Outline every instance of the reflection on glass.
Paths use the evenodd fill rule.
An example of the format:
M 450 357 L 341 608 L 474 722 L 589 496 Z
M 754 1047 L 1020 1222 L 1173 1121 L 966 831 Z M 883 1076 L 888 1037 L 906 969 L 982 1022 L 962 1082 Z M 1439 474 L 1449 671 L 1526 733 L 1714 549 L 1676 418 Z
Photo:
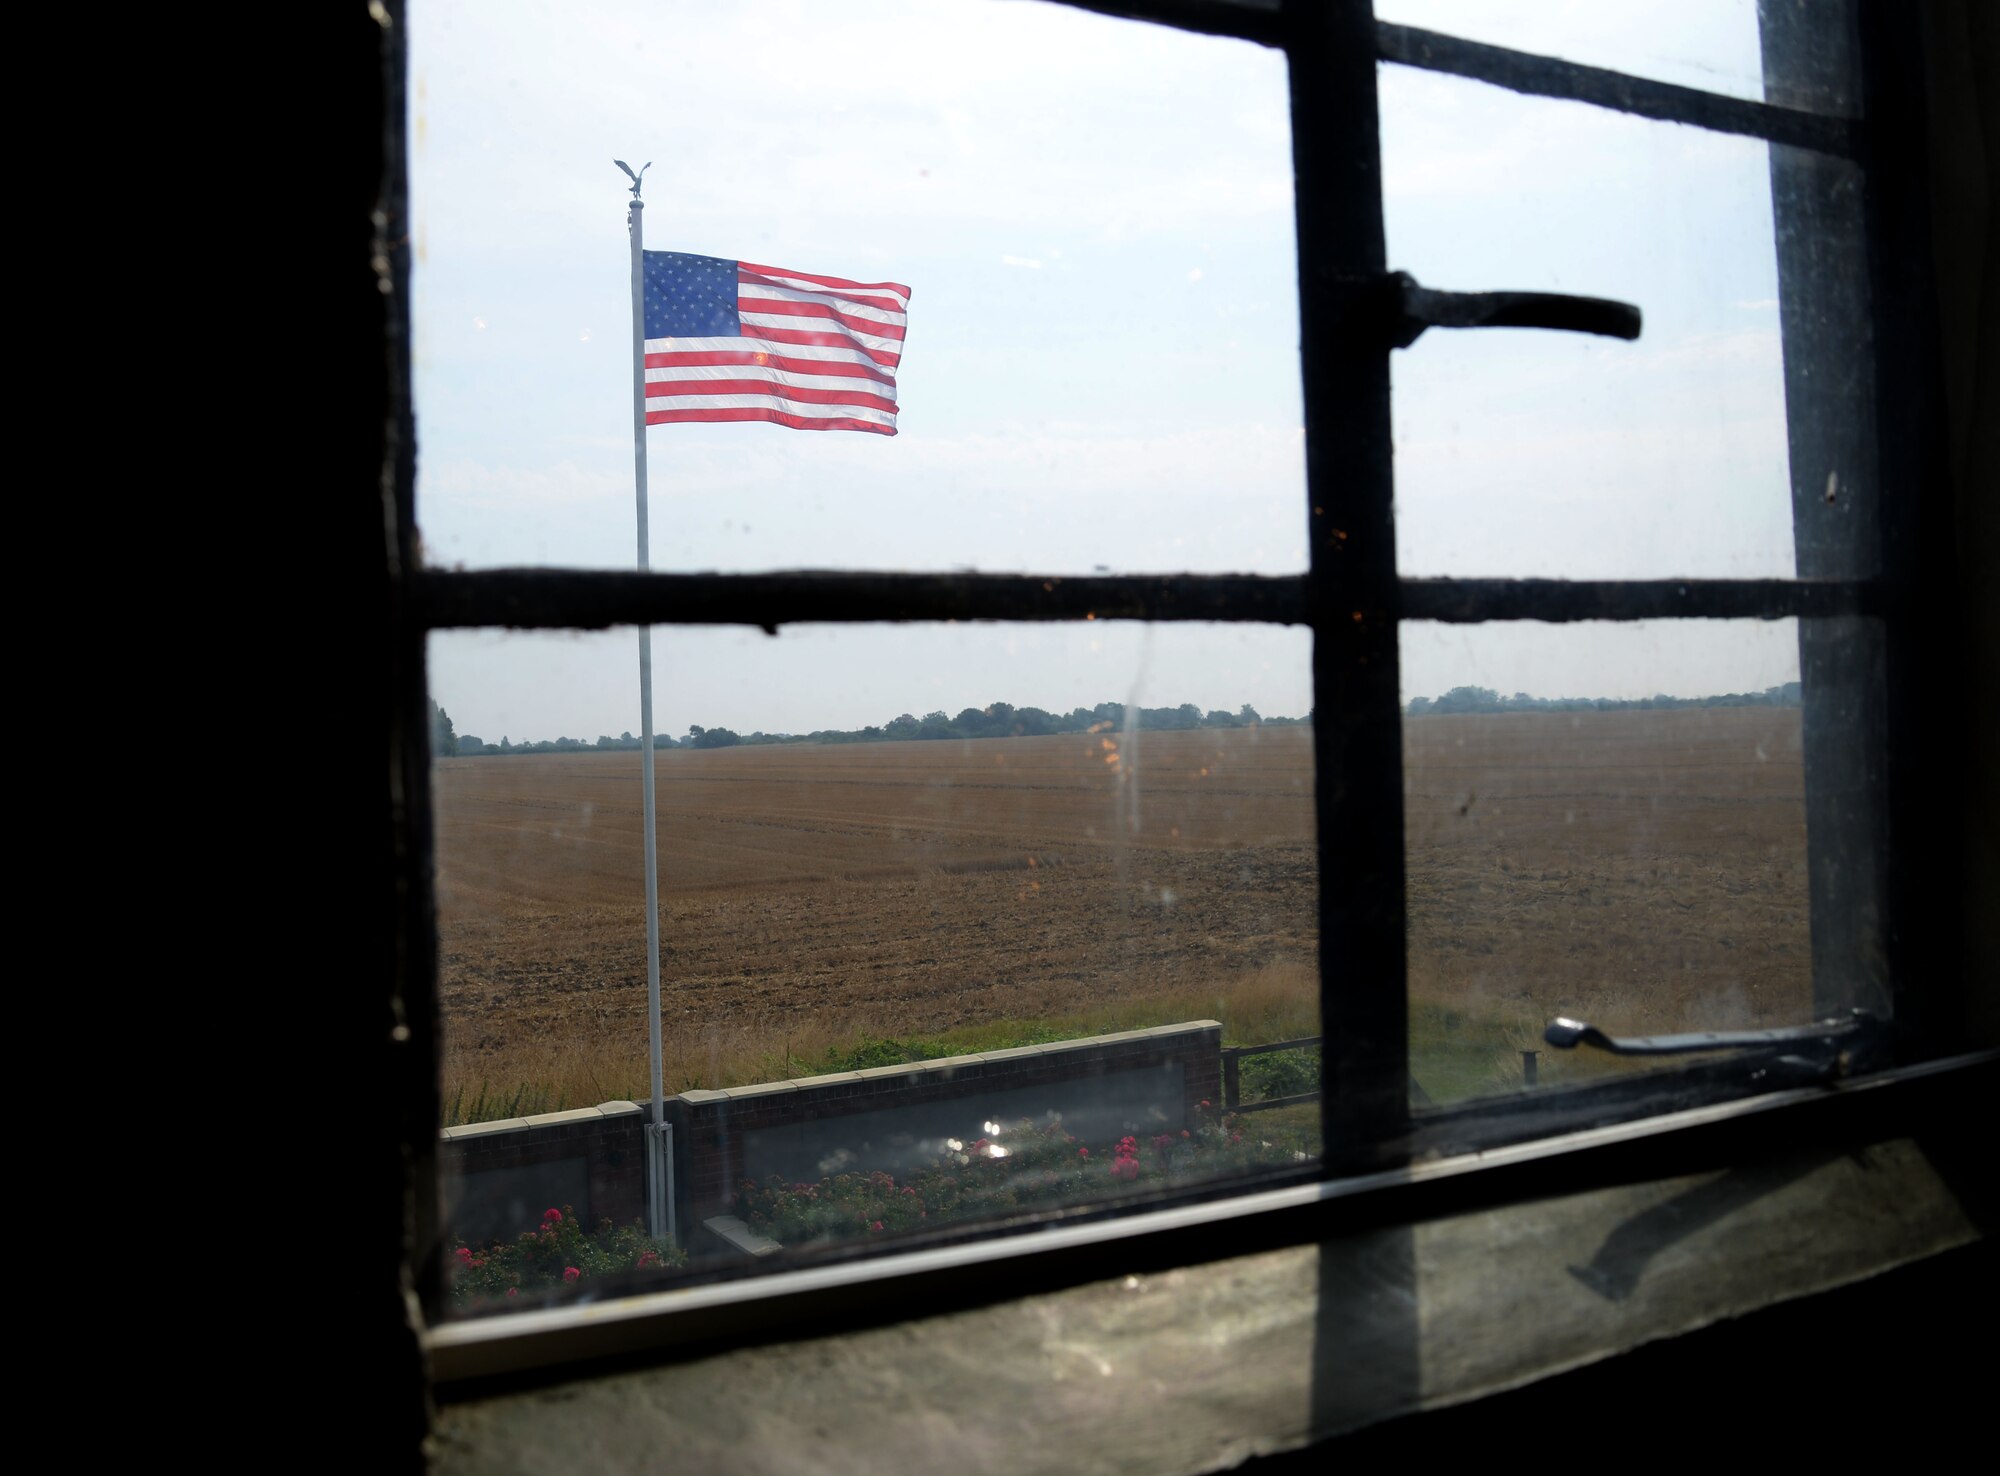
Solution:
M 451 633 L 432 638 L 433 688 L 454 749 L 434 769 L 446 1122 L 443 1192 L 456 1308 L 489 1310 L 521 1296 L 609 1294 L 646 1270 L 909 1233 L 1301 1164 L 1318 1154 L 1317 1050 L 1227 1058 L 1225 1051 L 1318 1035 L 1308 637 L 1287 629 L 1089 624 L 1076 626 L 806 627 L 771 638 L 729 630 L 656 631 L 658 800 L 664 1084 L 674 1139 L 673 1239 L 645 1235 L 642 1124 L 649 1093 L 639 745 L 630 735 L 632 633 L 580 637 Z
M 628 568 L 633 554 L 627 183 L 609 156 L 654 162 L 645 182 L 647 247 L 911 287 L 895 438 L 745 424 L 658 425 L 649 433 L 654 569 L 744 571 L 791 567 L 1296 572 L 1307 563 L 1289 117 L 1283 54 L 1265 47 L 1047 6 L 882 0 L 786 7 L 611 0 L 574 25 L 512 0 L 440 0 L 412 8 L 415 405 L 425 442 L 416 491 L 427 551 L 439 565 Z
M 1556 1014 L 1581 1018 L 1617 1035 L 1797 1025 L 1815 1018 L 1805 784 L 1796 622 L 1707 621 L 1574 626 L 1405 624 L 1406 723 L 1404 727 L 1412 1074 L 1434 1101 L 1520 1088 L 1530 1071 L 1544 1084 L 1624 1067 L 1606 1055 L 1543 1049 L 1540 1030 Z

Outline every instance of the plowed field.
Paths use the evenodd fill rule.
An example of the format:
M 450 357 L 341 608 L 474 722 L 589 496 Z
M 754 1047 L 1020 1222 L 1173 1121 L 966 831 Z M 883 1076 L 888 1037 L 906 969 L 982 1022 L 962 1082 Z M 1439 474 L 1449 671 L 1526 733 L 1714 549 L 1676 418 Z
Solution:
M 927 1035 L 988 1021 L 1056 1019 L 1158 1002 L 1163 1019 L 1226 1012 L 1236 992 L 1310 991 L 1316 948 L 1310 729 L 1271 728 L 982 741 L 675 750 L 656 756 L 668 1090 L 720 1080 L 842 1037 Z M 1796 710 L 1715 710 L 1431 717 L 1406 722 L 1412 994 L 1486 1019 L 1525 1020 L 1556 1005 L 1593 1004 L 1609 1025 L 1793 1019 L 1807 1002 L 1803 807 Z M 503 1083 L 594 1067 L 635 1091 L 645 1072 L 645 975 L 639 755 L 593 754 L 453 758 L 436 766 L 438 882 L 448 1081 Z

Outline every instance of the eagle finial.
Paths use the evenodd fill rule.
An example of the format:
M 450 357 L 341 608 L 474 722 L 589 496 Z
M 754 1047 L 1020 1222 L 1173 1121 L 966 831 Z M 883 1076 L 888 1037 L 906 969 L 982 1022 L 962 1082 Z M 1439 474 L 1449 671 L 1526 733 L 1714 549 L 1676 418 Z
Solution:
M 614 163 L 632 179 L 633 183 L 630 192 L 636 198 L 640 197 L 644 173 L 651 168 L 651 160 L 635 173 L 629 164 L 622 160 L 614 159 Z

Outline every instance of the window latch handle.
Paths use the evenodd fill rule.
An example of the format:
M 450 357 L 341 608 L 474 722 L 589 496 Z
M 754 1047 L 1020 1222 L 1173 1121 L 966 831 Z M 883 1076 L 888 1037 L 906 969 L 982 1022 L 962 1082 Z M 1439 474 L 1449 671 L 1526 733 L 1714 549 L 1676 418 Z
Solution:
M 1582 1044 L 1625 1056 L 1656 1056 L 1730 1050 L 1752 1050 L 1777 1047 L 1821 1047 L 1828 1053 L 1836 1053 L 1879 1034 L 1884 1023 L 1866 1010 L 1856 1009 L 1849 1016 L 1824 1020 L 1807 1025 L 1764 1030 L 1705 1032 L 1652 1036 L 1615 1037 L 1588 1023 L 1560 1016 L 1547 1025 L 1543 1038 L 1549 1045 L 1568 1050 Z
M 1407 347 L 1429 327 L 1455 328 L 1525 327 L 1579 332 L 1635 341 L 1641 334 L 1642 314 L 1638 306 L 1620 301 L 1556 293 L 1518 291 L 1460 292 L 1424 288 L 1406 273 L 1397 272 L 1389 277 L 1398 297 L 1394 346 Z

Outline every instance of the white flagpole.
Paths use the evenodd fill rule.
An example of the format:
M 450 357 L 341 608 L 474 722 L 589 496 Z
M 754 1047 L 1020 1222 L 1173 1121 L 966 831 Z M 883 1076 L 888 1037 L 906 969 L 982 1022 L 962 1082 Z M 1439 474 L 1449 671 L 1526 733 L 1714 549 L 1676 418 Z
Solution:
M 651 628 L 642 624 L 638 630 L 642 733 L 642 788 L 651 1104 L 647 1161 L 649 1233 L 656 1238 L 673 1232 L 669 1158 L 670 1142 L 663 1116 L 663 1083 L 653 714 Z M 641 170 L 634 180 L 628 214 L 631 259 L 634 448 L 637 522 L 637 568 L 642 573 L 650 569 L 644 356 L 645 332 L 642 202 L 639 196 Z

